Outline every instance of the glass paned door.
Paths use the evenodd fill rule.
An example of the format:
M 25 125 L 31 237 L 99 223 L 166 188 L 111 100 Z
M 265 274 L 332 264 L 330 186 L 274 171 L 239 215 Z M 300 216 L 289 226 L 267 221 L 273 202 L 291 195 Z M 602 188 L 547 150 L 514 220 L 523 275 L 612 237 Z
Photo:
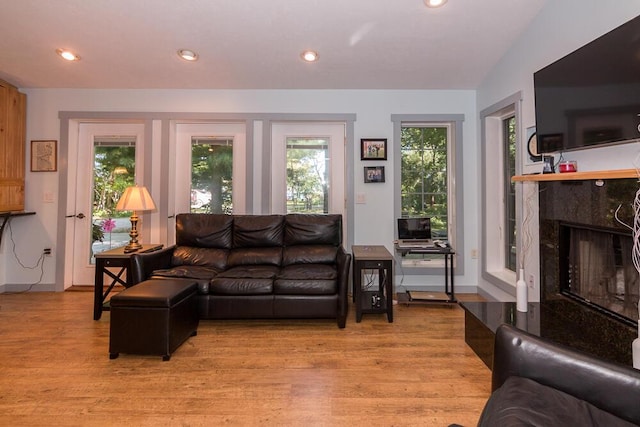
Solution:
M 175 123 L 175 144 L 171 146 L 169 154 L 174 161 L 167 172 L 171 183 L 169 190 L 169 214 L 167 220 L 167 245 L 175 244 L 175 216 L 182 213 L 207 213 L 246 214 L 247 170 L 246 126 L 244 122 L 233 123 L 213 122 L 203 122 L 201 123 Z
M 291 212 L 342 214 L 345 218 L 345 124 L 336 122 L 280 122 L 272 124 L 271 163 L 269 172 L 271 183 L 271 202 L 270 213 L 279 214 Z M 346 227 L 346 220 L 342 223 Z
M 130 212 L 118 211 L 115 208 L 121 196 L 127 187 L 135 185 L 135 141 L 128 138 L 97 138 L 94 144 L 94 160 L 91 223 L 92 229 L 90 263 L 95 264 L 94 254 L 125 245 L 129 242 Z
M 143 174 L 143 146 L 137 142 L 144 141 L 144 125 L 136 123 L 80 123 L 78 130 L 78 138 L 71 143 L 70 152 L 77 156 L 69 156 L 68 199 L 67 247 L 68 251 L 65 261 L 72 273 L 70 280 L 73 285 L 93 285 L 95 277 L 95 254 L 111 248 L 125 245 L 129 240 L 130 212 L 119 212 L 114 209 L 125 188 L 136 183 L 136 176 Z
M 329 154 L 329 140 L 325 138 L 291 138 L 287 139 L 286 161 L 287 165 L 287 213 L 329 213 L 329 208 L 330 161 Z
M 190 212 L 195 213 L 220 213 L 231 214 L 233 210 L 233 140 L 229 138 L 207 137 L 193 137 L 191 148 L 191 199 Z

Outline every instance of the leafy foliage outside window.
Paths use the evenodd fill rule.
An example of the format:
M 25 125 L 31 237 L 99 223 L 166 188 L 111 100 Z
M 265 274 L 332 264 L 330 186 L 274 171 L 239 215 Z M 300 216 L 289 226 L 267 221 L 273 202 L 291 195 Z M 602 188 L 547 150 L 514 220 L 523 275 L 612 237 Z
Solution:
M 232 141 L 225 139 L 213 138 L 207 139 L 199 138 L 192 143 L 191 199 L 191 212 L 198 213 L 220 213 L 231 214 L 233 210 L 232 196 L 233 184 L 233 152 Z
M 93 219 L 103 219 L 117 217 L 127 217 L 131 214 L 125 212 L 116 211 L 115 208 L 121 196 L 124 192 L 126 188 L 135 184 L 135 146 L 95 145 L 93 196 Z
M 448 146 L 447 127 L 435 126 L 428 127 L 416 126 L 414 127 L 402 127 L 401 132 L 401 213 L 402 217 L 419 217 L 423 216 L 431 218 L 432 233 L 435 238 L 448 239 L 448 181 L 447 167 Z
M 505 266 L 508 270 L 516 271 L 516 221 L 515 202 L 516 198 L 515 191 L 515 184 L 511 179 L 516 173 L 516 124 L 515 115 L 503 120 L 504 144 L 504 179 L 505 185 L 504 189 L 505 207 L 505 229 L 507 230 L 505 242 L 506 247 Z
M 329 177 L 328 140 L 312 138 L 287 138 L 287 213 L 328 213 L 329 209 L 328 203 L 329 199 Z

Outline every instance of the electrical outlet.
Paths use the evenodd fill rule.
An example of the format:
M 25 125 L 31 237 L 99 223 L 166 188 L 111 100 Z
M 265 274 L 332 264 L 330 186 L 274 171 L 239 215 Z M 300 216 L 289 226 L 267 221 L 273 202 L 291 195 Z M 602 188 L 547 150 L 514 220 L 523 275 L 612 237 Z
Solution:
M 528 286 L 531 288 L 535 287 L 534 286 L 534 276 L 533 274 L 529 274 L 528 279 Z
M 51 256 L 52 255 L 52 251 L 51 248 L 44 248 L 43 250 L 43 254 L 47 256 Z

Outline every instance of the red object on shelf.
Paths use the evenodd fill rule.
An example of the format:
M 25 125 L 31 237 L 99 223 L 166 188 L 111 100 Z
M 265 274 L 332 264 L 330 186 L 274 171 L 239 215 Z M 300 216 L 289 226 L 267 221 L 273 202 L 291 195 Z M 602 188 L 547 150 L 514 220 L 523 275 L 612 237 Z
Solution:
M 559 172 L 562 173 L 573 172 L 577 172 L 577 162 L 575 161 L 564 161 L 559 164 Z

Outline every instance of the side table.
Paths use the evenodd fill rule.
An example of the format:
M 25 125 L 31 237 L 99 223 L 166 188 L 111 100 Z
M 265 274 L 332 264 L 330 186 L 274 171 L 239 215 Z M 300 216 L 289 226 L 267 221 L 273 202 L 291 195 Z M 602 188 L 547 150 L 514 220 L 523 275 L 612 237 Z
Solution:
M 103 310 L 109 310 L 104 305 L 105 300 L 116 284 L 121 284 L 126 288 L 133 285 L 131 276 L 130 259 L 133 254 L 137 253 L 152 252 L 160 249 L 164 246 L 160 244 L 143 244 L 141 249 L 135 252 L 124 253 L 124 246 L 99 253 L 95 255 L 96 262 L 95 267 L 94 296 L 94 320 L 100 320 Z M 107 275 L 112 280 L 106 291 L 103 294 L 104 286 L 104 276 Z M 109 268 L 119 268 L 117 273 L 110 271 Z
M 541 310 L 540 303 L 532 302 L 528 304 L 528 312 L 521 312 L 517 311 L 515 302 L 479 301 L 466 301 L 458 303 L 465 310 L 465 342 L 478 356 L 488 368 L 492 369 L 495 332 L 501 324 L 506 323 L 538 336 L 542 336 L 540 332 L 540 314 Z
M 393 281 L 393 257 L 385 247 L 380 245 L 371 245 L 367 246 L 355 245 L 352 246 L 353 262 L 353 286 L 354 300 L 356 308 L 356 321 L 360 323 L 363 313 L 386 313 L 388 322 L 393 322 L 393 289 L 392 285 Z M 378 276 L 378 281 L 377 286 L 372 287 L 372 283 L 367 283 L 363 290 L 362 279 L 364 274 L 364 270 L 377 270 Z

